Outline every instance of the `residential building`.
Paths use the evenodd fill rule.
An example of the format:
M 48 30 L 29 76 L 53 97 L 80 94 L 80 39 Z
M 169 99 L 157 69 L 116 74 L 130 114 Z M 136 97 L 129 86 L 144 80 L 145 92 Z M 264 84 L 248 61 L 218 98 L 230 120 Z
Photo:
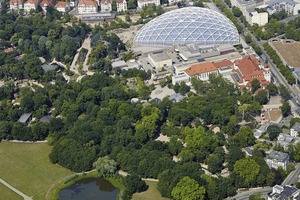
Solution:
M 289 150 L 287 149 L 291 146 L 297 145 L 296 144 L 300 143 L 300 138 L 298 137 L 294 137 L 288 134 L 282 133 L 280 133 L 277 139 L 277 144 L 278 144 L 284 148 L 284 150 Z
M 43 116 L 40 120 L 40 122 L 44 122 L 49 123 L 53 117 L 50 115 L 45 115 L 47 116 Z
M 247 156 L 253 156 L 253 149 L 249 147 L 246 147 L 243 149 Z
M 127 11 L 127 1 L 125 0 L 116 0 L 117 10 L 117 12 L 122 12 Z
M 112 12 L 112 0 L 101 0 L 101 7 L 100 5 L 101 12 Z
M 256 8 L 259 6 L 263 5 L 264 0 L 231 0 L 232 7 L 233 6 L 238 7 L 241 11 L 247 22 L 252 25 L 255 23 L 261 26 L 265 25 L 265 22 L 268 22 L 268 12 L 260 13 L 255 12 L 255 8 Z
M 254 136 L 256 139 L 260 138 L 261 135 L 265 133 L 269 125 L 270 124 L 265 124 L 267 125 L 263 125 L 259 127 L 259 128 L 255 130 L 254 135 Z
M 249 20 L 248 22 L 252 25 L 257 24 L 259 26 L 263 26 L 268 23 L 268 13 L 266 12 L 259 13 L 256 11 L 252 12 L 250 12 L 249 15 Z
M 79 14 L 96 13 L 98 12 L 98 6 L 96 2 L 92 0 L 80 0 L 78 4 L 78 12 Z
M 24 4 L 22 3 L 24 3 L 23 0 L 11 0 L 9 1 L 10 5 L 10 10 L 18 10 L 23 9 Z
M 298 122 L 296 122 L 292 127 L 290 130 L 290 135 L 294 137 L 298 137 L 299 135 L 300 127 L 300 123 Z
M 169 100 L 173 102 L 179 102 L 185 98 L 184 96 L 178 93 L 174 94 L 170 96 L 169 95 Z
M 277 169 L 278 167 L 282 167 L 285 171 L 286 167 L 286 166 L 289 162 L 289 155 L 286 153 L 281 152 L 277 151 L 272 151 L 269 155 L 268 157 L 267 155 L 266 161 L 267 165 L 271 168 Z
M 39 1 L 37 0 L 27 0 L 24 4 L 24 11 L 25 13 L 29 13 L 31 10 L 35 10 L 37 8 L 38 4 Z
M 218 74 L 218 70 L 216 66 L 211 62 L 206 62 L 197 64 L 191 66 L 185 70 L 186 74 L 190 76 L 194 76 L 198 79 L 204 81 L 210 80 L 209 79 L 209 75 L 212 74 Z
M 300 118 L 300 107 L 299 107 L 293 112 L 293 116 L 296 118 Z
M 55 6 L 55 7 L 58 11 L 63 13 L 67 11 L 68 11 L 68 7 L 67 2 L 63 1 L 58 1 Z
M 191 78 L 186 72 L 182 72 L 180 73 L 172 76 L 172 84 L 174 85 L 179 84 L 179 85 L 183 82 L 188 85 L 192 84 L 191 83 Z
M 262 66 L 260 62 L 259 61 L 255 56 L 251 55 L 252 56 L 245 56 L 241 59 L 235 61 L 234 64 L 234 73 L 235 71 L 234 77 L 235 81 L 241 86 L 248 88 L 251 88 L 251 81 L 255 79 L 257 79 L 260 83 L 261 87 L 264 88 L 270 83 L 271 79 L 271 72 L 267 64 L 263 65 Z
M 42 0 L 40 4 L 41 9 L 42 7 L 43 12 L 47 12 L 47 7 L 49 7 L 51 5 L 53 1 L 51 0 Z
M 299 199 L 299 191 L 296 187 L 289 185 L 279 186 L 281 185 L 276 185 L 272 188 L 272 192 L 269 194 L 268 195 L 268 200 L 294 200 Z
M 299 1 L 289 0 L 271 0 L 267 2 L 266 3 L 266 9 L 270 15 L 271 15 L 277 12 L 284 11 L 289 15 L 295 15 L 299 14 L 300 8 L 300 3 Z
M 160 0 L 137 0 L 139 10 L 140 9 L 141 9 L 145 6 L 147 6 L 151 4 L 155 4 L 156 6 L 160 5 Z
M 20 118 L 19 117 L 18 122 L 26 124 L 24 123 L 26 123 L 30 121 L 31 117 L 31 113 L 24 113 L 26 114 L 22 114 Z

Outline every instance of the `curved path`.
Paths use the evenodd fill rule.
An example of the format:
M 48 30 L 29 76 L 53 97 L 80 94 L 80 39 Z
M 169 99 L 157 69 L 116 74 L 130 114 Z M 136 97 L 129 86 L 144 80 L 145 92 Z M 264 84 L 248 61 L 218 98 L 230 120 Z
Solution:
M 2 179 L 0 177 L 0 183 L 1 183 L 16 193 L 24 198 L 24 200 L 32 200 L 32 198 L 26 195 L 9 184 Z

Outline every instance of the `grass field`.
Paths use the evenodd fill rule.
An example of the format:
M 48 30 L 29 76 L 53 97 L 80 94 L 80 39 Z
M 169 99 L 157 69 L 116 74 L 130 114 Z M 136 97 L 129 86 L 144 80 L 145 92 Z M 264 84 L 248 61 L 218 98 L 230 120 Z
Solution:
M 299 59 L 300 51 L 300 42 L 297 42 L 287 43 L 279 41 L 280 42 L 273 42 L 273 44 L 277 50 L 285 60 L 286 61 L 288 65 L 295 67 L 299 67 L 300 65 L 300 57 Z
M 39 144 L 13 143 L 4 142 L 0 142 L 0 156 L 1 160 L 0 165 L 0 177 L 14 187 L 27 195 L 33 198 L 33 200 L 42 200 L 46 199 L 46 195 L 48 191 L 53 185 L 62 180 L 67 176 L 71 175 L 72 172 L 58 165 L 55 165 L 50 162 L 48 156 L 50 152 L 52 147 L 45 143 Z M 12 199 L 19 199 L 18 197 L 14 198 L 15 194 L 6 190 L 8 189 L 1 185 L 0 189 L 1 199 L 9 199 L 9 197 L 5 198 L 2 198 L 2 193 L 9 195 L 12 195 Z
M 10 200 L 22 200 L 23 198 L 8 188 L 2 184 L 0 184 L 0 193 L 1 199 Z
M 156 188 L 157 182 L 147 181 L 146 182 L 149 187 L 147 191 L 140 193 L 136 193 L 132 196 L 132 200 L 170 200 L 167 198 L 162 197 L 158 190 Z

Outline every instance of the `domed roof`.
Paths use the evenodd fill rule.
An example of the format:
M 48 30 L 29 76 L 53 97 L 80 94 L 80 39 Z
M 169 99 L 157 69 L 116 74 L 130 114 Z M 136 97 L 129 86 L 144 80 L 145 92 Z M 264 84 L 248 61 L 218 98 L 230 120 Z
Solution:
M 237 29 L 231 21 L 223 15 L 218 12 L 206 8 L 194 7 L 186 7 L 165 13 L 158 17 L 157 17 L 146 24 L 140 29 L 134 39 L 134 45 L 159 46 L 171 46 L 179 44 L 195 43 L 197 45 L 205 46 L 219 44 L 235 44 L 239 43 L 239 35 Z

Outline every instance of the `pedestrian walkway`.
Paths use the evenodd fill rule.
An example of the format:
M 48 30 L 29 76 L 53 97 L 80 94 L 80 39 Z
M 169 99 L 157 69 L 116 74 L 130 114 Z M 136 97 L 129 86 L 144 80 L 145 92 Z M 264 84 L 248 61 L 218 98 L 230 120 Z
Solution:
M 0 183 L 1 183 L 16 193 L 24 198 L 24 200 L 32 200 L 32 198 L 26 195 L 9 184 L 2 179 L 0 177 Z

